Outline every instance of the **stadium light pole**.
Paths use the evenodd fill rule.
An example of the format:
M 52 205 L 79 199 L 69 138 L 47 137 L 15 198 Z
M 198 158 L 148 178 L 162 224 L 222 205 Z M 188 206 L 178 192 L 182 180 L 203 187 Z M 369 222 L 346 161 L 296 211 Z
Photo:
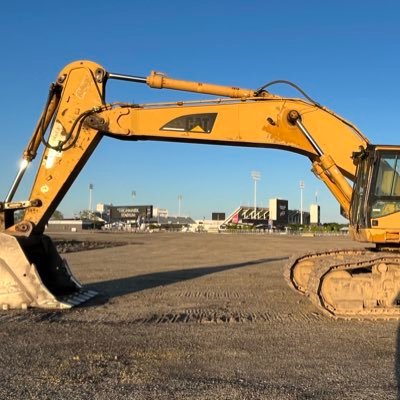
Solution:
M 257 200 L 257 180 L 258 182 L 261 178 L 261 173 L 258 171 L 252 171 L 251 174 L 251 176 L 254 182 L 254 219 L 256 219 Z
M 131 195 L 132 195 L 133 203 L 135 202 L 136 195 L 136 191 L 134 190 L 132 190 Z
M 300 183 L 300 201 L 301 199 L 300 206 L 300 224 L 303 225 L 303 197 L 304 181 L 301 180 Z
M 178 195 L 178 217 L 180 217 L 181 211 L 181 202 L 183 198 L 183 196 L 182 195 Z
M 92 212 L 92 192 L 94 187 L 92 183 L 90 183 L 89 186 L 89 210 L 91 214 Z

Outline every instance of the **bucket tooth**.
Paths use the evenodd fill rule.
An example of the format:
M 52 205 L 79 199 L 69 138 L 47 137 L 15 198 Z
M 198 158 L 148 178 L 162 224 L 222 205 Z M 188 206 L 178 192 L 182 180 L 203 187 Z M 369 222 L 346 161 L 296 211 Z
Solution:
M 90 290 L 84 290 L 84 289 L 74 294 L 67 296 L 63 296 L 59 298 L 59 301 L 69 305 L 72 307 L 76 306 L 88 301 L 94 297 L 98 295 L 98 293 L 94 291 Z
M 60 257 L 50 238 L 44 235 L 39 235 L 32 237 L 15 237 L 0 232 L 0 305 L 3 310 L 12 309 L 25 309 L 29 307 L 48 309 L 64 309 L 79 305 L 94 297 L 97 293 L 93 291 L 85 290 L 72 274 L 67 262 Z

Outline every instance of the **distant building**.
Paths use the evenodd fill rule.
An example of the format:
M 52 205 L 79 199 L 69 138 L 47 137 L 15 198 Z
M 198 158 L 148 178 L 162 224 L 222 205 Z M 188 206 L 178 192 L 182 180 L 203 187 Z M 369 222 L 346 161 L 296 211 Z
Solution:
M 101 215 L 105 215 L 104 220 L 108 222 L 105 226 L 106 229 L 128 230 L 129 231 L 139 229 L 145 225 L 159 228 L 165 230 L 180 230 L 193 224 L 194 224 L 194 220 L 189 217 L 175 217 L 169 216 L 168 209 L 164 208 L 154 207 L 151 205 L 135 205 L 119 206 L 98 204 L 96 209 Z
M 89 220 L 63 219 L 65 220 L 49 220 L 47 225 L 46 230 L 50 232 L 79 232 L 85 230 L 96 229 L 100 229 L 105 224 L 101 221 Z
M 236 224 L 244 224 L 256 226 L 257 225 L 270 228 L 274 227 L 279 228 L 289 225 L 299 225 L 301 222 L 301 212 L 298 210 L 289 210 L 288 205 L 288 201 L 283 199 L 270 199 L 269 203 L 270 207 L 266 208 L 258 207 L 256 208 L 248 206 L 240 206 L 229 215 L 224 221 L 223 225 Z M 303 225 L 310 225 L 310 212 L 303 211 Z
M 104 213 L 108 210 L 110 206 L 102 203 L 98 203 L 96 206 L 96 211 L 100 213 Z
M 110 221 L 118 221 L 134 223 L 141 221 L 141 222 L 145 222 L 150 220 L 153 216 L 153 205 L 142 205 L 132 206 L 128 205 L 126 206 L 110 206 Z
M 154 218 L 149 222 L 152 224 L 157 225 L 160 229 L 169 230 L 180 230 L 183 228 L 187 228 L 191 225 L 195 223 L 195 222 L 192 218 L 188 217 L 173 217 L 169 216 L 167 217 L 160 217 Z
M 213 212 L 212 215 L 212 220 L 215 221 L 224 221 L 226 218 L 226 216 L 224 212 Z
M 288 223 L 292 225 L 300 225 L 302 219 L 303 225 L 309 225 L 310 223 L 310 213 L 305 211 L 303 211 L 303 217 L 301 220 L 301 211 L 299 210 L 290 210 L 288 216 Z
M 272 222 L 274 226 L 286 226 L 289 222 L 289 213 L 288 200 L 274 198 L 269 200 L 269 218 Z
M 156 207 L 154 208 L 153 209 L 153 217 L 155 218 L 160 217 L 164 218 L 168 218 L 169 213 L 167 209 L 163 208 L 160 208 Z
M 313 224 L 320 225 L 320 206 L 316 204 L 311 204 L 310 209 L 310 224 Z

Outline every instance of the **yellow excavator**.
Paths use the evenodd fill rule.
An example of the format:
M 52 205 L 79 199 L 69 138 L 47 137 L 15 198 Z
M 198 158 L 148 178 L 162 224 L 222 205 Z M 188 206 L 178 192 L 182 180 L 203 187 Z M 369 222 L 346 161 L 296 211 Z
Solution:
M 99 64 L 89 61 L 77 61 L 66 66 L 51 86 L 46 104 L 22 158 L 21 166 L 4 201 L 0 203 L 0 304 L 3 309 L 36 307 L 55 309 L 72 307 L 92 298 L 96 293 L 87 290 L 75 279 L 65 260 L 61 258 L 50 238 L 44 234 L 46 224 L 103 136 L 130 141 L 152 140 L 254 147 L 276 148 L 301 154 L 309 158 L 315 175 L 325 183 L 339 203 L 344 215 L 350 219 L 350 235 L 354 240 L 375 244 L 373 249 L 354 250 L 348 249 L 310 254 L 292 259 L 285 268 L 285 276 L 292 287 L 308 296 L 324 313 L 337 318 L 395 318 L 400 315 L 400 258 L 398 254 L 400 239 L 400 146 L 374 145 L 351 123 L 315 101 L 290 81 L 274 81 L 254 90 L 173 79 L 154 71 L 147 77 L 142 77 L 108 72 Z M 147 85 L 156 89 L 169 89 L 213 95 L 209 100 L 145 104 L 107 103 L 105 97 L 106 83 L 113 79 Z M 15 201 L 14 196 L 28 165 L 37 155 L 39 148 L 44 148 L 29 200 Z M 301 92 L 302 98 L 279 97 L 267 90 L 273 83 L 287 83 Z M 16 223 L 14 217 L 16 210 L 23 210 L 23 221 Z

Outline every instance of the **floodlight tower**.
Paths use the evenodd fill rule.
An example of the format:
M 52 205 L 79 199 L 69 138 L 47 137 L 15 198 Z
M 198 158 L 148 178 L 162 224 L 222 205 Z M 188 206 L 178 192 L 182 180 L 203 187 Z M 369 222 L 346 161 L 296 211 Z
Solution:
M 182 216 L 181 215 L 181 204 L 183 197 L 182 195 L 178 195 L 178 217 Z
M 90 183 L 89 186 L 89 210 L 91 214 L 92 212 L 92 192 L 94 187 L 92 183 Z
M 300 205 L 300 224 L 303 225 L 303 197 L 304 181 L 301 180 L 300 183 L 300 196 L 301 200 Z
M 257 180 L 258 182 L 261 178 L 261 173 L 258 171 L 251 171 L 251 176 L 254 182 L 254 219 L 256 219 L 257 201 Z

